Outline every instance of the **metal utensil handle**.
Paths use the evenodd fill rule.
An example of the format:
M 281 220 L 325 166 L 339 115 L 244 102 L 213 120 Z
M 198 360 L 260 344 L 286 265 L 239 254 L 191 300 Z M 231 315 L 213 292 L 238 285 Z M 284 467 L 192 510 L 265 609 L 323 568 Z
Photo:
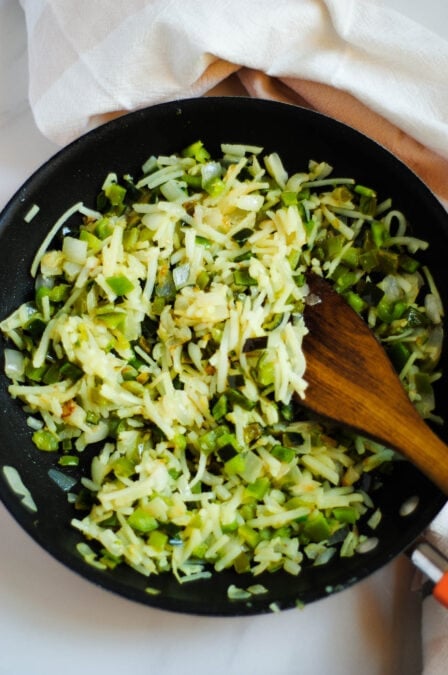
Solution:
M 435 599 L 443 605 L 448 608 L 448 559 L 437 549 L 433 545 L 426 541 L 421 541 L 414 549 L 411 555 L 411 559 L 415 566 L 427 576 L 434 584 L 432 592 Z

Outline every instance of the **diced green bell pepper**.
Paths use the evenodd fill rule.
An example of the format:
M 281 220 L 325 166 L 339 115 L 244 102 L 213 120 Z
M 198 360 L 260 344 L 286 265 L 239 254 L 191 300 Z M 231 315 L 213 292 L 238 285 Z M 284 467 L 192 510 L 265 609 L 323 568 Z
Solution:
M 144 533 L 149 533 L 158 528 L 158 521 L 154 517 L 149 514 L 147 510 L 142 507 L 137 507 L 133 512 L 127 519 L 128 524 L 135 530 Z
M 59 447 L 59 440 L 57 436 L 48 430 L 44 429 L 40 429 L 35 431 L 32 436 L 32 439 L 37 448 L 42 451 L 51 452 L 56 452 Z
M 134 284 L 124 275 L 115 275 L 106 278 L 107 283 L 111 289 L 117 296 L 121 296 L 125 295 L 134 289 Z
M 330 526 L 325 516 L 320 512 L 313 512 L 305 522 L 303 528 L 303 533 L 313 542 L 319 542 L 325 540 L 330 536 L 331 532 Z

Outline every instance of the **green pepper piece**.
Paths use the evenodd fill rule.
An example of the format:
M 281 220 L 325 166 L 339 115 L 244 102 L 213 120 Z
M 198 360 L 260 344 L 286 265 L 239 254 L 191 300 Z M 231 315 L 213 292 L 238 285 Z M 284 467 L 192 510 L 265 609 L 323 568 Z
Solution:
M 50 288 L 43 286 L 42 286 L 37 289 L 35 296 L 36 305 L 41 312 L 44 304 L 42 302 L 44 297 L 46 297 L 50 298 L 51 292 Z
M 60 374 L 63 379 L 70 379 L 74 381 L 78 380 L 82 377 L 83 373 L 82 369 L 76 365 L 69 362 L 65 362 L 60 368 Z
M 34 316 L 30 320 L 30 321 L 25 324 L 24 329 L 30 334 L 33 339 L 37 339 L 41 337 L 45 329 L 46 324 L 40 316 Z
M 198 440 L 199 445 L 200 449 L 205 455 L 210 455 L 217 447 L 217 441 L 219 437 L 225 435 L 223 434 L 228 434 L 228 427 L 224 425 L 221 425 L 201 435 Z
M 379 302 L 376 309 L 378 318 L 382 321 L 386 323 L 391 323 L 393 319 L 393 306 L 384 296 Z
M 123 331 L 126 321 L 126 313 L 122 311 L 113 311 L 106 313 L 102 313 L 97 315 L 109 328 L 113 329 L 117 329 Z
M 419 395 L 423 398 L 429 396 L 433 397 L 434 393 L 433 388 L 430 377 L 428 373 L 419 372 L 415 374 L 414 378 L 416 389 Z
M 238 533 L 241 538 L 250 548 L 254 549 L 260 541 L 260 537 L 257 531 L 252 528 L 245 523 L 238 528 Z
M 238 520 L 235 520 L 229 523 L 223 524 L 222 523 L 221 528 L 223 533 L 230 533 L 234 532 L 238 529 L 239 525 Z
M 113 226 L 108 218 L 105 217 L 98 220 L 95 225 L 95 233 L 97 237 L 101 240 L 105 239 L 111 235 L 113 231 Z
M 392 314 L 393 320 L 397 320 L 401 318 L 404 314 L 406 310 L 408 307 L 408 303 L 404 301 L 398 301 L 394 304 Z
M 284 420 L 288 422 L 292 422 L 294 419 L 295 413 L 294 406 L 292 402 L 291 402 L 287 404 L 282 404 L 282 402 L 279 406 L 279 410 L 281 415 Z
M 225 462 L 224 467 L 225 472 L 229 475 L 241 474 L 244 473 L 245 467 L 245 457 L 241 454 L 235 454 L 232 458 Z
M 262 436 L 262 428 L 260 424 L 255 422 L 247 425 L 244 429 L 244 442 L 248 445 Z
M 201 190 L 202 186 L 202 177 L 199 175 L 193 175 L 186 173 L 182 175 L 182 181 L 186 183 L 187 185 L 195 190 Z
M 397 254 L 391 251 L 384 250 L 380 250 L 378 253 L 378 265 L 381 271 L 385 274 L 392 274 L 397 272 L 399 259 Z
M 218 177 L 214 177 L 204 185 L 204 188 L 211 197 L 215 197 L 219 196 L 223 192 L 225 188 L 225 184 L 222 179 Z
M 387 350 L 389 356 L 396 370 L 400 372 L 407 362 L 411 354 L 409 347 L 403 342 L 395 342 L 390 344 Z
M 123 456 L 118 458 L 114 461 L 112 466 L 113 470 L 117 476 L 128 478 L 135 473 L 135 464 L 128 458 Z
M 332 190 L 332 197 L 337 201 L 342 204 L 347 203 L 345 202 L 351 201 L 352 197 L 352 192 L 344 185 L 336 187 Z
M 359 209 L 362 213 L 370 216 L 374 216 L 377 210 L 377 201 L 376 197 L 370 197 L 365 195 L 361 195 L 359 203 Z
M 98 523 L 101 527 L 106 528 L 111 528 L 116 527 L 120 524 L 119 523 L 117 516 L 114 512 L 112 514 L 103 520 L 102 520 Z
M 86 422 L 94 425 L 98 424 L 101 418 L 99 414 L 92 411 L 87 411 L 86 414 Z
M 367 215 L 374 216 L 376 212 L 377 206 L 377 196 L 376 192 L 372 189 L 368 187 L 361 185 L 355 185 L 354 192 L 360 195 L 359 206 L 359 210 L 363 213 Z
M 271 350 L 265 350 L 260 356 L 256 365 L 256 377 L 259 383 L 264 387 L 272 385 L 275 380 L 275 366 L 276 360 L 274 352 Z
M 257 286 L 257 281 L 252 277 L 251 277 L 247 269 L 243 269 L 239 270 L 235 270 L 233 274 L 234 284 L 240 286 Z
M 365 309 L 367 308 L 367 304 L 363 298 L 358 294 L 353 291 L 349 291 L 343 295 L 350 306 L 359 314 Z
M 65 456 L 60 457 L 58 461 L 58 464 L 62 466 L 78 466 L 79 462 L 79 457 L 74 455 L 63 455 Z
M 270 487 L 270 480 L 266 477 L 260 477 L 253 482 L 248 484 L 245 489 L 245 494 L 250 497 L 255 499 L 258 501 L 262 499 L 268 491 Z
M 298 203 L 298 195 L 296 192 L 292 191 L 283 191 L 280 196 L 283 205 L 286 206 L 290 206 L 297 205 Z
M 233 234 L 232 239 L 240 245 L 240 246 L 246 242 L 249 237 L 253 235 L 253 230 L 249 228 L 245 227 Z
M 235 434 L 227 431 L 218 435 L 216 441 L 216 445 L 217 449 L 221 451 L 225 449 L 229 453 L 231 452 L 230 456 L 233 456 L 235 453 L 241 451 Z M 232 449 L 232 452 L 229 450 Z
M 364 271 L 368 273 L 372 271 L 378 267 L 378 251 L 375 249 L 371 249 L 359 255 L 359 265 Z
M 242 262 L 250 260 L 253 256 L 253 255 L 252 251 L 245 251 L 245 252 L 235 257 L 234 260 L 236 262 Z
M 380 248 L 384 243 L 388 237 L 388 233 L 386 227 L 383 222 L 379 221 L 372 221 L 371 226 L 371 233 L 373 242 L 377 248 Z
M 238 405 L 247 410 L 251 410 L 257 405 L 257 401 L 253 401 L 249 399 L 243 394 L 239 391 L 234 389 L 229 389 L 225 392 L 228 399 L 229 400 L 236 405 Z
M 376 191 L 371 188 L 364 186 L 360 184 L 358 184 L 353 188 L 355 193 L 368 197 L 373 198 L 371 197 L 376 198 L 377 194 Z
M 156 297 L 151 304 L 151 314 L 153 314 L 157 316 L 161 314 L 165 306 L 166 302 L 165 298 L 161 297 Z
M 336 276 L 336 284 L 338 292 L 343 292 L 347 290 L 352 286 L 358 281 L 358 274 L 353 271 L 345 270 Z
M 278 327 L 281 323 L 283 319 L 284 314 L 282 313 L 278 313 L 280 314 L 273 314 L 270 319 L 266 320 L 262 325 L 263 329 L 267 331 L 271 331 Z
M 402 269 L 407 272 L 413 274 L 418 270 L 420 266 L 420 262 L 410 256 L 406 255 L 407 254 L 403 254 L 399 256 L 399 264 Z
M 288 256 L 288 261 L 290 266 L 292 270 L 296 270 L 297 267 L 300 261 L 301 255 L 301 251 L 299 250 L 293 250 Z
M 349 266 L 350 268 L 355 269 L 359 267 L 360 249 L 356 247 L 351 246 L 350 248 L 346 249 L 341 258 L 342 262 Z
M 180 434 L 176 434 L 173 439 L 173 445 L 176 450 L 183 451 L 187 448 L 187 442 L 186 437 Z
M 168 541 L 168 535 L 158 529 L 154 529 L 150 534 L 148 541 L 148 543 L 150 546 L 158 551 L 163 551 Z
M 242 574 L 246 573 L 250 571 L 250 559 L 246 552 L 242 552 L 234 559 L 233 566 L 237 574 Z
M 57 303 L 64 302 L 68 298 L 70 290 L 70 286 L 67 284 L 57 284 L 51 289 L 50 294 L 50 301 Z
M 333 515 L 339 523 L 348 524 L 353 524 L 357 521 L 359 517 L 359 512 L 353 507 L 347 506 L 345 507 L 337 507 L 332 510 Z
M 127 229 L 123 234 L 123 244 L 124 250 L 129 251 L 134 251 L 139 241 L 139 237 L 140 233 L 139 229 L 136 227 L 131 227 L 131 229 Z
M 209 248 L 212 244 L 211 240 L 200 235 L 196 235 L 195 239 L 195 243 L 204 246 L 205 248 Z M 199 181 L 201 180 L 199 177 Z
M 102 243 L 101 239 L 90 232 L 88 230 L 82 229 L 79 236 L 80 240 L 88 242 L 87 243 L 88 248 L 94 255 L 102 248 Z
M 38 367 L 33 367 L 31 363 L 28 363 L 25 367 L 25 374 L 28 380 L 35 382 L 40 382 L 44 380 L 45 374 L 47 370 L 47 366 L 45 365 Z
M 202 270 L 198 275 L 196 279 L 197 286 L 202 290 L 204 290 L 209 284 L 211 280 L 211 278 L 209 274 L 204 270 Z
M 69 438 L 64 438 L 62 442 L 62 449 L 65 454 L 66 451 L 68 454 L 71 450 L 73 446 L 72 440 Z
M 121 373 L 123 380 L 128 381 L 134 380 L 136 379 L 138 375 L 138 371 L 133 367 L 128 364 L 121 369 Z
M 328 522 L 325 516 L 320 512 L 313 512 L 308 518 L 303 527 L 303 533 L 313 542 L 318 542 L 326 540 L 331 535 L 331 530 Z
M 103 554 L 99 561 L 104 564 L 108 568 L 112 570 L 116 568 L 122 561 L 122 557 L 118 556 L 113 556 L 110 552 L 105 549 L 102 549 L 101 552 Z
M 134 289 L 134 284 L 124 275 L 115 275 L 106 278 L 106 282 L 112 290 L 117 296 L 121 296 L 125 295 Z
M 202 141 L 198 140 L 188 146 L 182 150 L 181 155 L 184 157 L 190 157 L 194 158 L 197 162 L 201 163 L 205 162 L 210 159 L 210 154 L 204 146 Z
M 292 448 L 283 446 L 279 444 L 274 446 L 271 450 L 271 455 L 280 461 L 286 463 L 291 463 L 296 456 L 295 450 Z
M 53 433 L 45 429 L 41 429 L 34 432 L 32 436 L 32 439 L 37 448 L 42 451 L 51 452 L 56 452 L 59 447 L 59 440 L 57 436 Z
M 346 241 L 342 235 L 336 235 L 332 236 L 328 236 L 325 242 L 326 255 L 329 259 L 333 259 L 340 255 L 343 246 Z
M 135 530 L 142 533 L 149 533 L 158 528 L 158 521 L 152 516 L 148 512 L 144 507 L 137 507 L 133 512 L 127 519 L 128 524 Z
M 110 183 L 104 190 L 106 196 L 109 200 L 112 206 L 122 206 L 123 202 L 126 195 L 126 189 L 120 185 L 116 183 Z
M 227 406 L 227 398 L 223 393 L 219 398 L 215 404 L 212 409 L 212 414 L 215 420 L 218 421 L 227 414 L 228 409 Z

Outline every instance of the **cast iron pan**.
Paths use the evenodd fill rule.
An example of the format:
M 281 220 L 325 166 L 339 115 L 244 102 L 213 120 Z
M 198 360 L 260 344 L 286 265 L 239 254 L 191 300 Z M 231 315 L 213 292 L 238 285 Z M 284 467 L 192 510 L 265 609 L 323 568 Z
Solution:
M 332 163 L 336 174 L 354 177 L 363 184 L 375 187 L 382 197 L 392 196 L 396 208 L 403 210 L 411 220 L 414 233 L 431 241 L 430 249 L 423 257 L 430 266 L 448 308 L 448 286 L 446 278 L 446 260 L 448 253 L 448 217 L 439 202 L 413 173 L 383 148 L 354 130 L 322 115 L 293 106 L 260 100 L 236 98 L 207 98 L 168 103 L 135 112 L 98 128 L 62 150 L 33 175 L 11 200 L 0 217 L 0 318 L 4 317 L 31 295 L 30 263 L 46 232 L 64 210 L 80 199 L 92 207 L 107 172 L 139 174 L 141 165 L 150 154 L 169 154 L 200 138 L 214 154 L 222 142 L 262 145 L 267 152 L 278 151 L 290 171 L 301 170 L 311 158 Z M 65 492 L 51 477 L 51 468 L 60 470 L 52 453 L 42 453 L 33 446 L 20 405 L 9 398 L 2 357 L 0 381 L 0 497 L 21 526 L 55 558 L 96 584 L 141 603 L 179 612 L 214 615 L 237 615 L 267 612 L 274 601 L 281 609 L 313 601 L 354 584 L 387 563 L 411 544 L 443 506 L 445 498 L 432 484 L 407 462 L 397 463 L 374 495 L 384 514 L 377 532 L 380 544 L 371 552 L 348 559 L 335 559 L 325 566 L 308 568 L 297 578 L 285 573 L 266 574 L 256 579 L 270 591 L 249 601 L 229 601 L 226 590 L 231 583 L 247 588 L 254 579 L 228 571 L 213 575 L 211 579 L 180 585 L 169 575 L 147 579 L 125 567 L 103 572 L 87 565 L 74 548 L 81 536 L 68 525 L 73 514 Z M 4 465 L 14 465 L 36 502 L 37 513 L 27 510 L 5 480 L 2 469 Z M 448 409 L 448 360 L 446 349 L 443 359 L 444 376 L 437 384 L 438 413 L 443 415 Z M 419 496 L 419 507 L 407 518 L 400 515 L 400 506 L 412 496 Z M 86 454 L 77 470 L 63 469 L 64 473 L 78 480 L 91 459 Z M 39 214 L 28 225 L 23 218 L 34 202 L 40 206 Z M 159 595 L 149 595 L 144 590 L 148 585 L 161 590 Z M 448 442 L 447 428 L 437 431 Z

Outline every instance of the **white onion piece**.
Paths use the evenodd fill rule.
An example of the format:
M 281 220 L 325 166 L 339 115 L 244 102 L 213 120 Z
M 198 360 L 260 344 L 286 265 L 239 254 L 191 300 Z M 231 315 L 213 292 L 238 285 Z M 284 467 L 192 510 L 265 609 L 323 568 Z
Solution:
M 425 297 L 425 307 L 427 315 L 431 322 L 435 324 L 440 324 L 443 312 L 443 309 L 440 302 L 440 298 L 429 292 Z
M 25 361 L 23 354 L 17 350 L 9 348 L 4 349 L 5 365 L 4 371 L 7 377 L 14 381 L 22 379 L 24 373 L 24 369 Z
M 17 496 L 21 497 L 21 503 L 32 512 L 37 512 L 37 507 L 31 494 L 27 487 L 24 484 L 16 468 L 5 464 L 3 467 L 3 474 L 11 489 Z

